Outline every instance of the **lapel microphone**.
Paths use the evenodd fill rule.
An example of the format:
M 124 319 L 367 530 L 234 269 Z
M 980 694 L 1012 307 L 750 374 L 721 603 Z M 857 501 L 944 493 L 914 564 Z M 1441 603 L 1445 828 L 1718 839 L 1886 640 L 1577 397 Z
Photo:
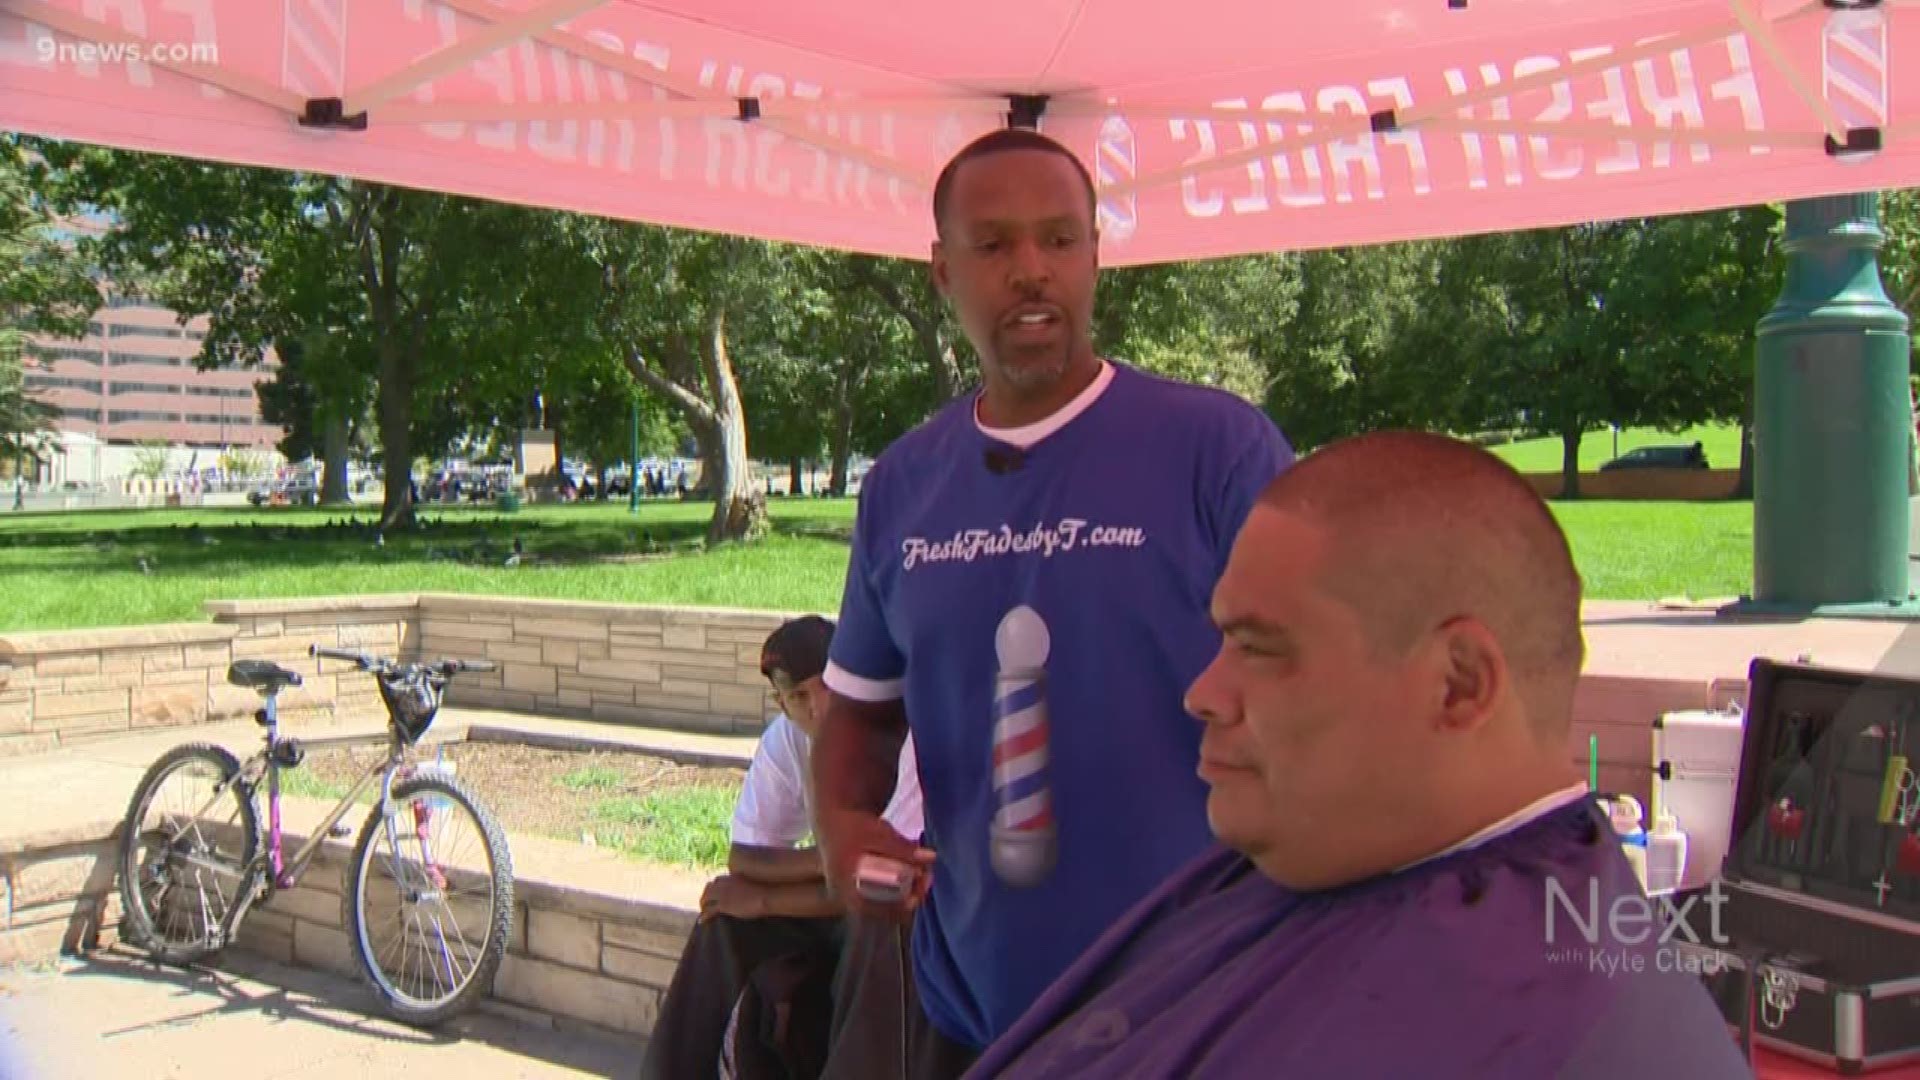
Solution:
M 984 453 L 984 463 L 989 472 L 996 476 L 1005 475 L 1020 469 L 1025 465 L 1026 455 L 1024 451 L 1015 447 L 1003 445 L 990 446 Z

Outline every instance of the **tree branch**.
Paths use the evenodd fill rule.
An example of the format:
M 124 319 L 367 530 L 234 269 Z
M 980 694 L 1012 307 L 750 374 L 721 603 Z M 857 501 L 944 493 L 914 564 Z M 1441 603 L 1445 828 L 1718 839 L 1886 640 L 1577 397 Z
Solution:
M 653 369 L 638 349 L 629 347 L 622 356 L 624 364 L 635 379 L 685 412 L 697 422 L 710 426 L 718 422 L 718 416 L 705 401 L 672 379 Z
M 925 336 L 933 331 L 930 322 L 910 304 L 896 285 L 875 272 L 871 264 L 861 261 L 854 261 L 852 268 L 853 275 L 858 283 L 863 284 L 874 292 L 884 304 L 906 320 L 917 335 Z

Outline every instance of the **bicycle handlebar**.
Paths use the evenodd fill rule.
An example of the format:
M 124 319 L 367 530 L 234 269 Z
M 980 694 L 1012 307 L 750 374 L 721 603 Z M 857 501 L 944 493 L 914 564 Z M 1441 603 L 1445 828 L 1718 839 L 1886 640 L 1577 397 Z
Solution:
M 322 647 L 310 644 L 309 655 L 318 658 L 332 658 L 352 662 L 365 669 L 377 666 L 377 662 L 365 653 Z
M 318 658 L 332 658 L 354 663 L 364 671 L 385 671 L 397 666 L 393 661 L 377 658 L 363 652 L 326 648 L 314 644 L 309 647 L 309 655 Z M 486 672 L 496 670 L 498 664 L 489 660 L 468 660 L 446 659 L 423 666 L 444 676 L 450 676 L 464 672 Z

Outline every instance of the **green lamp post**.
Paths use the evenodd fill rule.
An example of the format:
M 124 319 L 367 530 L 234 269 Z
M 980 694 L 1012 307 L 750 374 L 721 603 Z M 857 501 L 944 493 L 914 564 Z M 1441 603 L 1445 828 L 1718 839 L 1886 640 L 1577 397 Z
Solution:
M 1913 417 L 1909 393 L 1909 321 L 1884 292 L 1876 258 L 1882 242 L 1876 193 L 1859 193 L 1789 202 L 1785 222 L 1786 277 L 1780 298 L 1758 325 L 1755 360 L 1754 593 L 1726 609 L 1727 614 L 1905 619 L 1920 616 L 1909 582 L 1909 470 Z
M 630 424 L 629 493 L 629 512 L 635 514 L 639 513 L 640 493 L 639 489 L 640 475 L 638 462 L 639 456 L 639 439 L 640 411 L 638 399 L 631 401 Z

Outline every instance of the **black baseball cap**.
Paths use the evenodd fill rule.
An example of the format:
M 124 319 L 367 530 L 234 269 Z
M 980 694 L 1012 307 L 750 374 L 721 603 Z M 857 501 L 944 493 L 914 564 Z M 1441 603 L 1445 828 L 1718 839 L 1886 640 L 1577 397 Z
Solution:
M 770 634 L 763 645 L 760 666 L 761 673 L 780 687 L 797 685 L 824 673 L 827 664 L 834 623 L 818 615 L 809 615 L 784 622 Z

